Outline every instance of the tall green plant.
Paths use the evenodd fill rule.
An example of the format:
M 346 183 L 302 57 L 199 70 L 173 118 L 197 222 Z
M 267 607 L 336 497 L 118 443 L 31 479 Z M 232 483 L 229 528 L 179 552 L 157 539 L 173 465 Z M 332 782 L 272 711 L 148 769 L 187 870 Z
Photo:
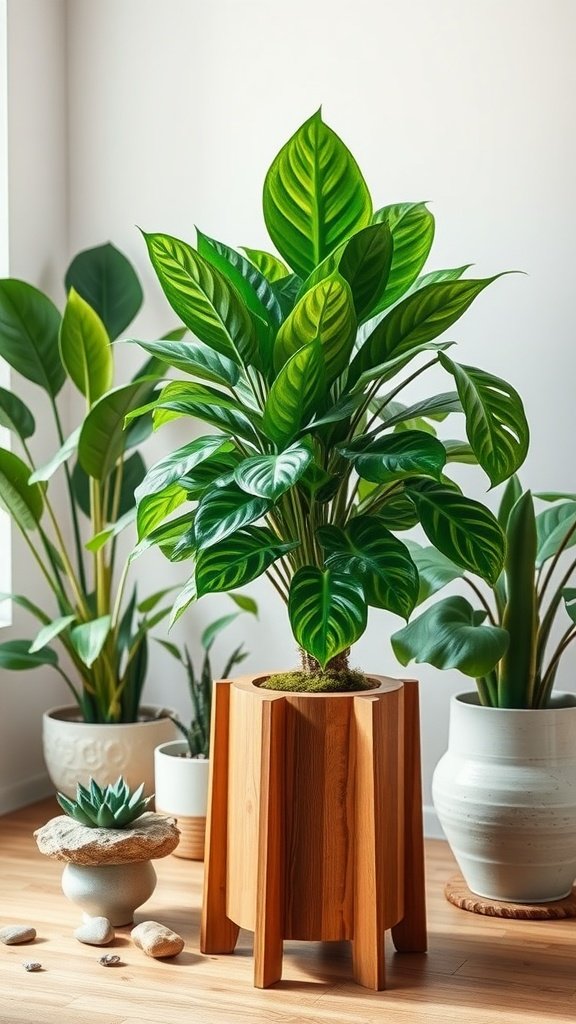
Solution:
M 419 522 L 434 546 L 459 565 L 493 583 L 500 577 L 506 545 L 498 521 L 483 505 L 464 496 L 445 472 L 450 461 L 477 459 L 493 485 L 510 476 L 526 458 L 528 430 L 520 397 L 508 383 L 483 370 L 456 362 L 446 353 L 454 342 L 443 337 L 495 278 L 464 278 L 466 267 L 424 272 L 434 235 L 434 219 L 424 203 L 397 203 L 374 210 L 370 192 L 354 157 L 317 112 L 299 128 L 273 161 L 264 182 L 264 219 L 278 255 L 249 247 L 241 252 L 198 231 L 197 248 L 166 234 L 145 234 L 149 256 L 168 301 L 194 337 L 143 344 L 143 349 L 189 377 L 168 383 L 153 403 L 127 415 L 130 423 L 152 409 L 155 427 L 185 415 L 218 429 L 219 451 L 211 434 L 193 440 L 153 467 L 138 489 L 138 529 L 142 544 L 162 543 L 173 558 L 191 558 L 195 568 L 172 614 L 176 619 L 196 597 L 241 586 L 265 573 L 287 607 L 292 631 L 310 669 L 343 663 L 349 646 L 365 631 L 369 605 L 409 617 L 418 597 L 418 571 L 407 546 L 394 534 Z M 421 401 L 399 402 L 412 383 L 432 368 L 444 369 L 454 388 Z M 444 444 L 435 435 L 429 419 L 463 411 L 468 442 Z M 166 515 L 191 498 L 197 507 L 166 523 Z

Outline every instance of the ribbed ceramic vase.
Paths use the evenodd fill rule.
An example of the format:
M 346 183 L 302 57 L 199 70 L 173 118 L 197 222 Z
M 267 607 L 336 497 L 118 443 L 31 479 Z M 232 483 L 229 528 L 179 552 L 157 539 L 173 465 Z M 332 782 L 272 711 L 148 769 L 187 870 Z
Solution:
M 540 903 L 561 899 L 570 893 L 576 876 L 576 700 L 572 694 L 556 694 L 553 707 L 541 710 L 495 709 L 480 706 L 476 693 L 464 693 L 451 698 L 449 748 L 438 764 L 433 777 L 433 798 L 438 817 L 470 891 L 486 898 L 507 902 Z

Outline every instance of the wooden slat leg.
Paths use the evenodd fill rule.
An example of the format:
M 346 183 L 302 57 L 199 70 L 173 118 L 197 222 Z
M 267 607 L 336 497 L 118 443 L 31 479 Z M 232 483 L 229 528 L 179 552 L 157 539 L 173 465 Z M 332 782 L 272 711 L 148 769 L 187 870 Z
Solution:
M 229 725 L 230 681 L 223 680 L 214 682 L 212 702 L 211 735 L 211 756 L 206 833 L 203 904 L 202 909 L 200 949 L 204 953 L 232 953 L 238 940 L 239 927 L 226 916 L 226 871 Z
M 404 705 L 405 723 L 405 825 L 404 848 L 405 865 L 404 916 L 392 929 L 393 942 L 398 952 L 426 952 L 427 944 L 422 806 L 421 763 L 418 682 L 407 679 L 404 683 L 405 699 Z
M 354 697 L 356 745 L 356 796 L 354 898 L 353 966 L 355 980 L 365 987 L 381 991 L 385 986 L 385 963 L 384 954 L 385 930 L 401 918 L 403 893 L 402 852 L 403 824 L 403 689 L 398 688 L 381 700 L 367 696 Z
M 262 702 L 262 751 L 260 789 L 258 855 L 258 879 L 256 901 L 256 915 L 254 937 L 254 985 L 259 988 L 269 987 L 281 979 L 282 969 L 284 922 L 284 843 L 285 829 L 283 808 L 284 802 L 285 721 L 286 703 L 284 697 Z

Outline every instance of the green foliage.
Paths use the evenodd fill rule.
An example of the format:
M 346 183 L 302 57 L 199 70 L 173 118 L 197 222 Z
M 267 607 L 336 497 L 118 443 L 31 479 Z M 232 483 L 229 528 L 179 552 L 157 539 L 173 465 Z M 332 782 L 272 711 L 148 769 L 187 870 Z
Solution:
M 56 798 L 64 812 L 80 824 L 92 828 L 121 829 L 126 828 L 138 819 L 146 810 L 154 796 L 144 797 L 144 783 L 132 792 L 121 775 L 115 783 L 102 788 L 91 778 L 88 788 L 77 782 L 76 799 L 72 800 L 61 793 L 57 793 Z

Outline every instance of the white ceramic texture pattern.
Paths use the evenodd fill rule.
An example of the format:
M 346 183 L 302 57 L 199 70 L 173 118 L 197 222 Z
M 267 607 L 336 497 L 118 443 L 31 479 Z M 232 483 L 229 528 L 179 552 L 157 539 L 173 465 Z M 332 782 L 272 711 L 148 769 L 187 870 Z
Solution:
M 43 715 L 43 753 L 49 776 L 56 789 L 71 797 L 75 795 L 77 781 L 87 784 L 91 776 L 101 785 L 112 783 L 122 774 L 132 789 L 145 782 L 145 792 L 149 795 L 154 794 L 154 750 L 157 745 L 176 738 L 179 732 L 173 722 L 167 717 L 133 723 L 112 725 L 90 724 L 73 720 L 78 711 L 73 707 L 51 709 Z M 153 715 L 156 709 L 143 706 L 142 715 Z
M 436 767 L 432 785 L 434 804 L 441 824 L 469 888 L 482 897 L 511 902 L 546 902 L 567 896 L 576 877 L 576 706 L 560 706 L 543 710 L 492 709 L 479 706 L 476 694 L 462 694 L 451 698 L 449 748 Z M 572 695 L 556 694 L 557 705 L 574 700 Z
M 90 917 L 106 917 L 115 928 L 132 923 L 135 910 L 149 899 L 155 889 L 157 880 L 155 869 L 150 861 L 115 865 L 105 865 L 88 867 L 67 863 L 62 876 L 62 889 L 67 898 L 79 906 L 84 913 L 84 920 Z
M 182 815 L 188 817 L 205 817 L 207 812 L 207 800 L 209 765 L 209 759 L 187 758 L 180 756 L 188 747 L 183 740 L 160 745 L 155 752 L 155 788 L 157 809 L 175 816 Z

